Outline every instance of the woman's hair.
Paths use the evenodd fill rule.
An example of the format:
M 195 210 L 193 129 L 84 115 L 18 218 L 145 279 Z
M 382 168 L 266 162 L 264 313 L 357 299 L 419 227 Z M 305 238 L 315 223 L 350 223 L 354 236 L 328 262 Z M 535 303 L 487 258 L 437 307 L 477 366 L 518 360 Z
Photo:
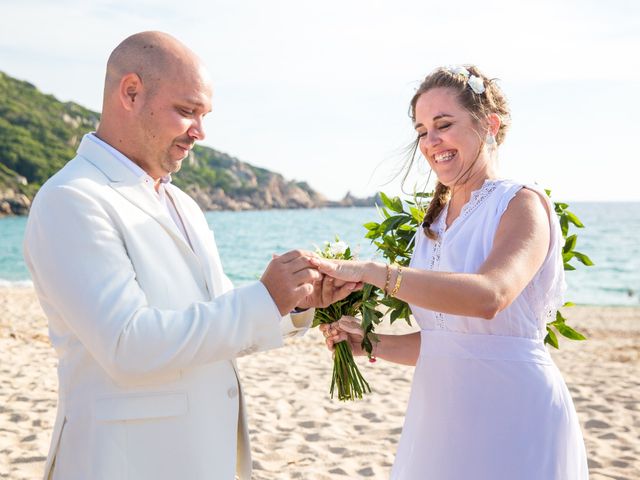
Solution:
M 498 145 L 502 143 L 510 124 L 510 113 L 507 100 L 494 79 L 489 79 L 474 65 L 464 65 L 464 67 L 442 67 L 435 70 L 424 79 L 411 100 L 409 115 L 415 124 L 415 107 L 420 96 L 434 88 L 449 88 L 457 92 L 457 97 L 461 105 L 472 117 L 476 122 L 481 123 L 491 114 L 497 114 L 500 119 L 500 126 L 495 138 Z M 437 234 L 430 229 L 431 225 L 443 209 L 450 197 L 450 188 L 444 185 L 438 181 L 431 201 L 424 218 L 423 227 L 425 234 L 432 239 L 437 238 Z M 403 181 L 406 179 L 413 163 L 420 139 L 416 139 L 411 148 L 411 154 L 409 159 Z M 479 78 L 484 86 L 484 91 L 477 87 L 477 83 L 473 83 L 475 90 L 469 82 L 478 81 L 472 77 Z

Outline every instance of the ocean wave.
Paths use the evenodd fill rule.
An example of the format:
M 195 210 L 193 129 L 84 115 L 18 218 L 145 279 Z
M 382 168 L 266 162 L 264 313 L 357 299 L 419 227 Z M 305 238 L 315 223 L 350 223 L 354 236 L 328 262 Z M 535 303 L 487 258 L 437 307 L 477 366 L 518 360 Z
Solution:
M 10 280 L 0 279 L 0 288 L 32 288 L 34 283 L 30 280 Z

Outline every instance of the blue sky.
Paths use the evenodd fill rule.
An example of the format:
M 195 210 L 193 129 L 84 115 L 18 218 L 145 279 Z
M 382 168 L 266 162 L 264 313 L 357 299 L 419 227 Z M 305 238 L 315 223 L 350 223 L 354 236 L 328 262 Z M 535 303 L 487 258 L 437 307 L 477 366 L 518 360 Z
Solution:
M 141 30 L 162 30 L 177 36 L 199 54 L 209 66 L 214 79 L 214 109 L 206 123 L 208 139 L 203 143 L 254 164 L 277 171 L 289 178 L 307 181 L 317 190 L 335 200 L 349 191 L 362 197 L 380 189 L 395 194 L 400 192 L 398 180 L 385 184 L 403 161 L 402 150 L 414 137 L 407 113 L 407 103 L 423 75 L 443 64 L 476 63 L 491 77 L 498 77 L 512 107 L 513 127 L 499 155 L 502 175 L 536 183 L 553 190 L 556 200 L 640 200 L 638 139 L 640 132 L 640 9 L 638 1 L 469 1 L 448 2 L 353 0 L 192 1 L 143 0 L 138 2 L 61 0 L 0 0 L 0 70 L 32 83 L 45 92 L 99 111 L 105 63 L 110 52 L 124 37 Z M 423 167 L 410 178 L 408 189 L 426 173 Z

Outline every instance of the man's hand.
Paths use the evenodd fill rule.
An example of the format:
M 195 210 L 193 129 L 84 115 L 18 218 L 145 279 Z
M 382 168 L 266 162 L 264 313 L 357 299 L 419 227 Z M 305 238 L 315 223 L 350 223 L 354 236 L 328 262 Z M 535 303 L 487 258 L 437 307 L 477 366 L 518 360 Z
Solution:
M 294 250 L 279 256 L 275 255 L 260 279 L 267 289 L 282 316 L 287 314 L 302 302 L 304 298 L 313 294 L 315 282 L 322 281 L 322 276 L 308 260 L 315 254 L 306 251 Z
M 297 306 L 299 308 L 309 308 L 314 307 L 319 308 L 323 308 L 347 297 L 353 291 L 362 288 L 362 284 L 353 282 L 344 282 L 333 278 L 329 276 L 325 276 L 313 284 L 313 289 L 312 293 L 306 296 Z

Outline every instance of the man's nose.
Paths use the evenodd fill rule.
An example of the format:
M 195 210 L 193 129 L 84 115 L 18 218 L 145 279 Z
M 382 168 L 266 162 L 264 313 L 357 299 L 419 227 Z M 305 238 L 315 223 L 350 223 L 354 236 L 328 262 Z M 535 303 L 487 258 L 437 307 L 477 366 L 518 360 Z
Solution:
M 199 118 L 195 119 L 188 131 L 189 135 L 196 140 L 201 141 L 206 137 L 202 120 L 203 119 Z

